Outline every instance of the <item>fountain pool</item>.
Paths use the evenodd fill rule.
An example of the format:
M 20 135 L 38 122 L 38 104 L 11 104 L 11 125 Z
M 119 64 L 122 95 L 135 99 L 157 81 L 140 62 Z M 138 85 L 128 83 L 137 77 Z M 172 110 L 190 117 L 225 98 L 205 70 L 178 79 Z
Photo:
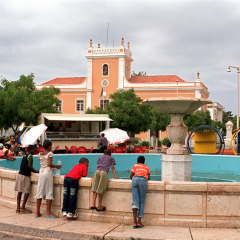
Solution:
M 239 171 L 240 163 L 240 158 L 232 155 L 197 155 L 193 154 L 192 157 L 192 181 L 197 182 L 240 182 L 240 175 Z M 61 170 L 61 175 L 65 175 L 71 170 L 74 165 L 76 165 L 81 157 L 85 157 L 89 159 L 89 170 L 88 177 L 93 177 L 97 165 L 96 163 L 101 154 L 81 154 L 83 155 L 75 154 L 60 154 L 58 155 L 54 155 L 54 164 L 56 164 L 59 159 L 62 161 L 63 166 Z M 136 163 L 137 157 L 141 155 L 141 154 L 113 154 L 112 156 L 114 157 L 117 163 L 115 167 L 117 174 L 120 179 L 129 179 L 131 167 Z M 151 180 L 156 181 L 161 181 L 161 172 L 162 164 L 161 160 L 162 156 L 161 154 L 142 154 L 145 156 L 146 161 L 145 163 L 150 167 L 151 173 Z M 15 162 L 11 162 L 6 160 L 0 161 L 0 166 L 11 169 L 18 170 L 21 162 L 21 158 L 18 158 Z M 40 168 L 38 157 L 34 155 L 34 163 L 33 167 L 36 169 Z M 114 178 L 112 173 L 110 170 L 109 178 Z

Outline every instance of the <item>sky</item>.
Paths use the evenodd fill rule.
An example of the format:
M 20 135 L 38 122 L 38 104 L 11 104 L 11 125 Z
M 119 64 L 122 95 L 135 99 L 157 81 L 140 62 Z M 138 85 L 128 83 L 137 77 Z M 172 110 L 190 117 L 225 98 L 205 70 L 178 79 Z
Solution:
M 207 86 L 210 93 L 209 99 L 214 102 L 218 102 L 226 109 L 236 115 L 237 109 L 237 69 L 232 69 L 231 73 L 227 72 L 228 66 L 240 67 L 240 1 L 235 0 L 202 0 L 198 1 L 192 0 L 136 0 L 109 0 L 105 1 L 87 0 L 20 0 L 0 0 L 0 79 L 17 80 L 20 75 L 34 73 L 36 85 L 58 77 L 87 77 L 87 62 L 85 57 L 89 46 L 89 40 L 93 39 L 93 47 L 97 47 L 98 42 L 102 46 L 106 46 L 107 34 L 107 27 L 109 22 L 108 39 L 108 47 L 120 46 L 122 36 L 125 40 L 125 47 L 129 41 L 133 57 L 132 70 L 136 72 L 146 71 L 148 75 L 176 75 L 188 82 L 195 82 L 199 70 L 201 81 Z

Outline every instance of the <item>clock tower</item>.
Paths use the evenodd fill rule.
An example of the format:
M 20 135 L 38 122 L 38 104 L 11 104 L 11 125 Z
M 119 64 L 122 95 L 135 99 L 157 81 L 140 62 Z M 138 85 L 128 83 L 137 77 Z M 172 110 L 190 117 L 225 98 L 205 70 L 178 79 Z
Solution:
M 109 95 L 119 90 L 123 89 L 123 82 L 125 77 L 128 81 L 131 76 L 131 71 L 132 53 L 130 49 L 130 44 L 128 41 L 126 49 L 124 43 L 124 38 L 122 38 L 120 47 L 111 47 L 101 48 L 99 43 L 97 48 L 93 47 L 92 39 L 90 39 L 90 45 L 86 56 L 87 60 L 87 108 L 91 108 L 93 109 L 97 106 L 103 109 L 105 104 L 108 104 L 110 100 Z

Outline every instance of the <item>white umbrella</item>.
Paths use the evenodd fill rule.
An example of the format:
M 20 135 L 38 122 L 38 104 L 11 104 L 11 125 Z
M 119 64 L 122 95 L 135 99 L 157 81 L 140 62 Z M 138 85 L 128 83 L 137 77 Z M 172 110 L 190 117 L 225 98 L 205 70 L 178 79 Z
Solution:
M 44 124 L 40 124 L 40 125 L 33 127 L 27 132 L 26 133 L 21 141 L 22 145 L 22 147 L 26 147 L 32 144 L 45 132 L 48 127 Z
M 127 133 L 127 132 L 117 128 L 111 128 L 107 129 L 101 132 L 100 134 L 104 133 L 105 135 L 105 136 L 110 144 L 119 144 L 125 142 L 130 139 Z

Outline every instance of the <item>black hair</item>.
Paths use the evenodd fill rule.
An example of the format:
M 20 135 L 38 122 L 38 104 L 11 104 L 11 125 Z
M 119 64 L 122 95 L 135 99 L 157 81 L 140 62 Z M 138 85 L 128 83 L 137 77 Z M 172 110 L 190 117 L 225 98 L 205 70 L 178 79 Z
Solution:
M 4 143 L 5 141 L 4 137 L 3 139 L 2 137 L 0 140 L 0 143 Z
M 62 125 L 62 123 L 59 123 L 59 127 L 63 126 Z
M 34 145 L 29 145 L 27 148 L 28 153 L 30 150 L 36 149 Z
M 104 154 L 106 154 L 110 156 L 111 154 L 111 150 L 109 149 L 105 149 L 104 152 Z
M 104 137 L 105 135 L 106 134 L 102 133 L 101 136 Z
M 40 142 L 39 138 L 38 140 L 37 138 L 37 143 L 39 141 Z
M 52 143 L 50 140 L 45 140 L 43 143 L 43 148 L 46 149 L 53 144 Z
M 15 138 L 14 135 L 10 135 L 10 140 L 12 136 L 13 137 Z
M 145 162 L 145 157 L 144 156 L 140 156 L 137 158 L 137 162 L 140 163 L 144 164 Z
M 86 158 L 82 158 L 79 160 L 79 164 L 80 163 L 88 162 L 89 164 L 89 160 Z

